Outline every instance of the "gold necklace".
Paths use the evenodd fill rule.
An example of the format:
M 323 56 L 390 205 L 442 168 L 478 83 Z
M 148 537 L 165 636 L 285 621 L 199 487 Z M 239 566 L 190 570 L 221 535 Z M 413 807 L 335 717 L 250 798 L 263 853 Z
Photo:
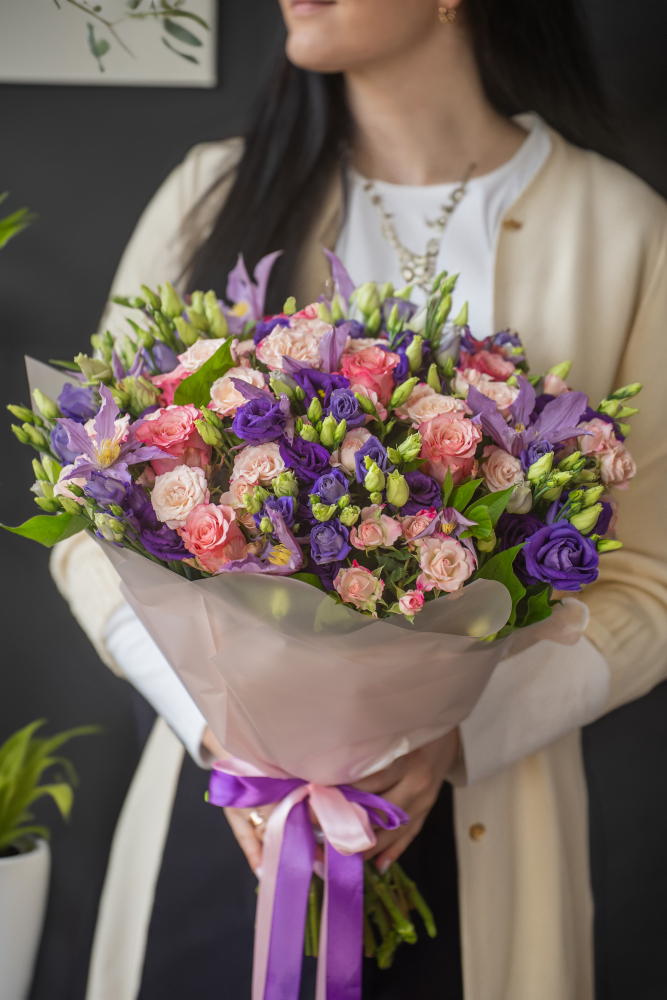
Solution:
M 429 240 L 424 254 L 414 254 L 400 241 L 393 222 L 394 215 L 388 212 L 381 196 L 377 191 L 372 180 L 367 181 L 363 188 L 380 215 L 382 234 L 385 239 L 395 251 L 398 257 L 403 280 L 408 284 L 415 284 L 429 292 L 435 273 L 437 260 L 445 230 L 451 216 L 465 194 L 469 180 L 475 168 L 475 164 L 471 164 L 459 185 L 455 188 L 446 204 L 441 207 L 441 214 L 436 220 L 426 220 L 426 224 L 436 231 L 436 235 Z

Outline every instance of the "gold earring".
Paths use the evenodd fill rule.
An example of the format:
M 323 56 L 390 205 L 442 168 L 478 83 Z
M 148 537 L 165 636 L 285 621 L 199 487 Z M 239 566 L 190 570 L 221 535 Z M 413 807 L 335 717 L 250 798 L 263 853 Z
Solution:
M 451 24 L 455 19 L 458 12 L 454 9 L 449 9 L 445 7 L 440 7 L 438 12 L 438 16 L 441 23 L 446 24 Z

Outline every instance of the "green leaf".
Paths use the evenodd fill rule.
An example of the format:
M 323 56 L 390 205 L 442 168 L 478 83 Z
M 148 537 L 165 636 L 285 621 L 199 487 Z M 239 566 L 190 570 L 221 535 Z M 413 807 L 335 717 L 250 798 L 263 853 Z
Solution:
M 401 470 L 402 474 L 414 471 L 418 469 L 425 464 L 426 460 L 424 459 L 414 459 L 413 461 L 407 462 L 402 466 Z
M 503 584 L 509 591 L 512 601 L 512 611 L 507 624 L 513 626 L 516 620 L 516 607 L 520 600 L 525 596 L 526 590 L 515 575 L 513 568 L 513 562 L 523 545 L 518 545 L 495 555 L 476 572 L 475 579 L 484 579 L 495 580 Z
M 320 578 L 316 574 L 308 573 L 297 573 L 291 575 L 291 578 L 299 580 L 312 586 L 322 591 L 325 590 Z
M 0 220 L 0 249 L 14 236 L 30 225 L 36 216 L 30 213 L 27 208 L 23 208 Z M 0 198 L 3 202 L 8 193 L 4 193 Z
M 478 487 L 482 483 L 483 479 L 476 479 L 460 485 L 454 489 L 450 497 L 449 505 L 458 511 L 463 512 L 471 500 Z
M 529 595 L 527 603 L 527 611 L 525 616 L 521 623 L 521 627 L 526 627 L 546 619 L 552 615 L 553 611 L 549 601 L 551 590 L 547 585 L 544 590 L 537 594 Z
M 171 18 L 175 17 L 186 18 L 193 20 L 206 30 L 210 30 L 208 23 L 200 16 L 185 10 L 179 10 L 172 8 L 167 8 L 165 12 L 169 14 Z
M 49 359 L 49 364 L 56 365 L 77 372 L 81 372 L 81 368 L 77 363 L 73 362 L 53 359 Z
M 471 537 L 486 538 L 491 535 L 493 528 L 492 521 L 487 508 L 481 504 L 477 504 L 467 509 L 464 516 L 476 522 L 476 524 L 467 529 L 461 535 L 462 538 Z
M 0 525 L 6 530 L 38 542 L 43 545 L 50 548 L 58 542 L 74 535 L 88 527 L 91 522 L 83 516 L 66 513 L 51 515 L 39 515 L 31 518 L 22 525 L 15 527 Z
M 182 43 L 197 47 L 201 47 L 202 43 L 200 39 L 187 29 L 181 25 L 167 18 L 163 18 L 163 23 L 165 30 L 173 37 Z
M 235 365 L 231 353 L 231 337 L 229 337 L 209 360 L 196 372 L 180 383 L 175 393 L 174 400 L 177 405 L 185 405 L 191 403 L 200 409 L 204 409 L 210 401 L 210 391 L 213 383 Z
M 71 786 L 64 782 L 48 785 L 39 785 L 34 791 L 31 796 L 30 801 L 35 801 L 46 795 L 50 796 L 56 804 L 63 818 L 67 819 L 70 813 L 73 801 L 73 792 Z
M 477 519 L 471 511 L 473 506 L 475 508 L 482 506 L 486 507 L 493 526 L 495 527 L 500 516 L 505 509 L 511 497 L 514 488 L 513 486 L 501 492 L 492 493 L 475 500 L 471 508 L 465 511 L 465 516 L 475 520 Z
M 453 480 L 450 469 L 448 467 L 442 489 L 442 495 L 443 507 L 448 507 L 448 502 L 454 488 Z

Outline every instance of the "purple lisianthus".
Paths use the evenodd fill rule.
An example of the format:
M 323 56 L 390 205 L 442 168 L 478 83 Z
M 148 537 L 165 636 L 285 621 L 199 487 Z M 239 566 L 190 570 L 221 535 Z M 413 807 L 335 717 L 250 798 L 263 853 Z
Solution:
M 367 471 L 365 463 L 365 459 L 368 455 L 384 473 L 393 470 L 386 450 L 377 437 L 371 436 L 359 450 L 355 454 L 355 465 L 356 479 L 358 483 L 363 483 L 365 479 Z
M 182 560 L 191 556 L 176 530 L 169 528 L 158 520 L 150 500 L 146 499 L 141 505 L 137 503 L 139 497 L 135 495 L 132 500 L 132 506 L 124 505 L 128 513 L 128 521 L 135 531 L 139 541 L 150 554 L 165 561 Z M 133 493 L 139 493 L 135 487 Z
M 82 452 L 69 448 L 69 436 L 67 430 L 59 421 L 50 432 L 50 439 L 51 449 L 63 465 L 69 465 L 74 463 Z
M 277 315 L 259 321 L 256 326 L 253 339 L 256 346 L 271 333 L 276 326 L 289 326 L 290 320 L 288 316 Z
M 608 532 L 614 511 L 611 503 L 602 500 L 602 510 L 595 525 L 593 530 L 598 535 L 603 536 Z
M 292 376 L 298 385 L 305 393 L 304 405 L 307 407 L 315 396 L 319 398 L 324 411 L 329 405 L 331 394 L 337 389 L 349 388 L 350 382 L 346 377 L 338 374 L 322 372 L 311 368 L 304 368 L 293 372 Z
M 531 513 L 523 514 L 514 514 L 502 513 L 495 528 L 499 540 L 498 551 L 504 551 L 525 542 L 544 527 L 542 521 L 535 515 Z M 533 575 L 527 570 L 524 555 L 524 548 L 517 555 L 513 564 L 514 571 L 520 582 L 529 587 L 540 582 L 540 578 Z
M 280 438 L 286 426 L 286 417 L 279 400 L 267 393 L 262 392 L 239 408 L 234 416 L 232 427 L 235 434 L 242 440 L 253 445 L 257 445 Z
M 315 563 L 322 565 L 341 561 L 346 558 L 351 550 L 349 543 L 349 530 L 336 519 L 328 522 L 318 523 L 311 531 L 311 556 Z
M 332 469 L 317 480 L 314 485 L 311 492 L 320 496 L 322 503 L 329 505 L 336 503 L 338 499 L 349 492 L 349 486 L 348 481 L 344 474 L 337 469 Z
M 558 590 L 579 591 L 582 587 L 595 581 L 598 576 L 599 558 L 595 543 L 583 535 L 568 522 L 560 521 L 543 527 L 529 538 L 522 551 L 525 559 L 526 568 L 530 577 L 549 584 Z
M 155 366 L 160 374 L 172 372 L 179 364 L 176 354 L 165 344 L 159 341 L 156 341 L 150 351 L 150 355 L 146 357 L 146 348 L 141 349 L 148 362 L 151 356 Z
M 280 454 L 287 468 L 292 470 L 298 478 L 307 483 L 312 483 L 319 478 L 326 472 L 330 470 L 330 455 L 327 449 L 323 446 L 314 442 L 309 442 L 296 435 L 291 442 L 284 436 L 280 442 Z
M 96 415 L 100 405 L 99 401 L 92 387 L 76 386 L 70 383 L 66 383 L 57 399 L 62 415 L 79 423 L 84 423 Z
M 358 339 L 366 337 L 366 329 L 364 324 L 356 320 L 349 321 L 344 319 L 342 319 L 335 323 L 336 328 L 348 322 L 350 329 L 349 327 L 348 335 L 353 339 Z
M 553 445 L 549 442 L 544 440 L 532 442 L 526 448 L 521 451 L 520 459 L 524 472 L 527 472 L 531 465 L 547 454 L 555 450 Z
M 331 391 L 325 412 L 331 414 L 338 423 L 345 419 L 348 430 L 363 425 L 366 419 L 366 414 L 361 408 L 354 394 L 350 388 L 339 388 Z
M 126 498 L 131 481 L 128 473 L 122 478 L 110 472 L 96 470 L 91 472 L 83 492 L 102 506 L 107 506 L 111 504 L 121 504 Z
M 269 496 L 265 501 L 261 512 L 254 515 L 255 524 L 259 529 L 262 518 L 270 516 L 268 511 L 273 511 L 280 514 L 286 527 L 292 528 L 295 521 L 295 512 L 296 504 L 294 498 L 290 496 L 279 497 Z
M 439 483 L 433 478 L 417 470 L 405 474 L 405 478 L 410 490 L 410 496 L 407 502 L 401 509 L 401 513 L 406 516 L 414 516 L 421 510 L 440 506 L 441 490 Z

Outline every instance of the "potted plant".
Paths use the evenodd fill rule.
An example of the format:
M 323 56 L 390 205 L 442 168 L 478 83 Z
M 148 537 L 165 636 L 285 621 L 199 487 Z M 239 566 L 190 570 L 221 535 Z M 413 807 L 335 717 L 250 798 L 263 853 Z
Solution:
M 35 734 L 45 720 L 37 720 L 12 735 L 0 747 L 0 1000 L 23 1000 L 27 997 L 45 912 L 50 868 L 49 832 L 46 827 L 34 824 L 30 807 L 42 796 L 51 796 L 64 819 L 68 819 L 73 800 L 73 788 L 77 783 L 77 776 L 70 761 L 55 754 L 59 748 L 72 737 L 99 731 L 97 727 L 89 726 L 69 730 L 49 738 L 39 738 Z M 41 782 L 49 770 L 54 777 Z

